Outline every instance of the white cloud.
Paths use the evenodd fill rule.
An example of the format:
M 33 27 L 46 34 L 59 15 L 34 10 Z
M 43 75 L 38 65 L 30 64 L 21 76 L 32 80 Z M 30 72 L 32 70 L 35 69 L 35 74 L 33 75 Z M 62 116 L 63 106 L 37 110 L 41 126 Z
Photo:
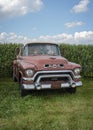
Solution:
M 12 17 L 20 15 L 24 15 L 31 12 L 39 11 L 42 7 L 43 3 L 42 0 L 0 0 L 0 18 L 7 17 Z
M 5 38 L 6 40 L 7 34 L 6 32 L 2 32 L 0 35 L 0 41 L 3 41 Z
M 85 31 L 81 32 L 75 32 L 74 37 L 75 41 L 78 43 L 90 44 L 93 45 L 93 31 Z
M 88 5 L 90 2 L 90 0 L 81 0 L 79 3 L 72 8 L 72 12 L 78 13 L 82 12 L 86 12 L 88 9 Z
M 76 32 L 73 34 L 61 33 L 63 34 L 53 35 L 54 36 L 47 35 L 43 36 L 43 35 L 36 38 L 34 38 L 32 39 L 25 36 L 19 35 L 14 34 L 16 33 L 11 33 L 7 34 L 6 32 L 2 32 L 0 35 L 0 43 L 20 43 L 35 42 L 51 42 L 62 43 L 77 44 L 89 44 L 93 45 L 93 31 L 83 31 L 81 32 Z
M 6 32 L 2 32 L 0 35 L 0 43 L 19 43 L 30 42 L 32 40 L 28 38 L 26 36 L 18 35 L 17 35 L 14 33 L 13 32 L 8 34 Z
M 41 36 L 35 39 L 33 39 L 31 40 L 35 42 L 38 41 L 51 42 L 62 43 L 77 44 L 89 44 L 93 45 L 93 31 L 83 31 L 81 32 L 75 32 L 74 34 L 70 34 L 64 33 L 56 35 L 51 36 L 47 35 L 45 36 Z
M 72 27 L 84 25 L 84 22 L 80 21 L 76 21 L 78 22 L 69 22 L 64 25 L 68 27 L 68 28 L 72 28 Z

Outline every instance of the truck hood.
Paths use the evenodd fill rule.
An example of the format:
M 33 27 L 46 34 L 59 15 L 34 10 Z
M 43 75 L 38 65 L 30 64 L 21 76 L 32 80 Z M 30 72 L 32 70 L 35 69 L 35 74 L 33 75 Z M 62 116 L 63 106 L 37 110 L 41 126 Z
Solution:
M 52 69 L 54 69 L 52 70 L 57 69 L 63 68 L 63 65 L 64 67 L 67 63 L 68 65 L 68 61 L 64 58 L 60 56 L 31 56 L 27 57 L 22 57 L 21 62 L 22 60 L 22 65 L 23 63 L 26 69 L 26 67 L 29 68 L 32 66 L 36 66 L 34 67 L 38 70 L 42 70 L 49 69 L 47 70 Z
M 65 69 L 69 69 L 70 67 L 70 69 L 77 66 L 79 67 L 81 67 L 77 65 L 79 64 L 73 64 L 72 62 L 68 62 L 64 57 L 58 56 L 25 56 L 27 57 L 23 57 L 22 60 L 23 64 L 24 62 L 25 68 L 28 68 L 29 65 L 29 68 L 32 66 L 36 68 L 38 70 L 59 70 L 63 68 Z

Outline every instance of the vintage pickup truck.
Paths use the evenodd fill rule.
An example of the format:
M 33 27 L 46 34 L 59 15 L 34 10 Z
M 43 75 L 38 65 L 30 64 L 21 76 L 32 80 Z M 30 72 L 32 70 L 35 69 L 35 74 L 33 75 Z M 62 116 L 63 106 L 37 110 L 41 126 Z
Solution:
M 80 80 L 81 76 L 80 77 L 81 66 L 78 64 L 70 62 L 60 54 L 59 46 L 57 44 L 53 43 L 40 43 L 36 42 L 38 43 L 28 43 L 16 49 L 16 58 L 13 62 L 13 79 L 14 81 L 18 81 L 20 85 L 20 88 L 21 96 L 23 96 L 27 95 L 29 89 L 30 90 L 34 90 L 51 89 L 60 89 L 65 88 L 71 93 L 75 93 L 78 86 L 82 86 L 82 81 Z

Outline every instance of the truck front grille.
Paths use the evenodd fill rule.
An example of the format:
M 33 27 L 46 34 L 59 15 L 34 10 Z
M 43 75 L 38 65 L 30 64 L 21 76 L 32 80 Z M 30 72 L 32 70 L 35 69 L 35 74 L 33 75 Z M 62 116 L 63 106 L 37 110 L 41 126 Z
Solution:
M 35 75 L 34 82 L 36 82 L 39 77 L 42 77 L 46 75 L 46 78 L 44 77 L 44 78 L 42 78 L 42 80 L 53 81 L 53 79 L 55 77 L 55 79 L 54 80 L 58 80 L 58 81 L 64 81 L 65 80 L 65 81 L 69 79 L 63 75 L 69 75 L 73 80 L 74 76 L 73 73 L 70 72 L 62 72 L 63 71 L 53 72 L 51 71 L 51 72 L 47 72 L 47 71 L 45 73 L 42 73 L 42 70 L 41 73 L 38 73 L 36 76 Z M 58 75 L 59 75 L 59 78 Z M 52 76 L 53 75 L 53 77 Z M 54 76 L 54 75 L 56 75 Z M 57 77 L 56 76 L 57 76 Z M 49 78 L 48 78 L 49 77 Z

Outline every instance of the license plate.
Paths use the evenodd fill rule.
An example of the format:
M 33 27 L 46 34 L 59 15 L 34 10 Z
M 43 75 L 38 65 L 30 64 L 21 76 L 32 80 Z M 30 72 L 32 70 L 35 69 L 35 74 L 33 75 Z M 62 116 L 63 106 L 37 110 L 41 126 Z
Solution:
M 61 88 L 61 83 L 57 82 L 52 82 L 52 87 L 53 89 L 57 89 Z

